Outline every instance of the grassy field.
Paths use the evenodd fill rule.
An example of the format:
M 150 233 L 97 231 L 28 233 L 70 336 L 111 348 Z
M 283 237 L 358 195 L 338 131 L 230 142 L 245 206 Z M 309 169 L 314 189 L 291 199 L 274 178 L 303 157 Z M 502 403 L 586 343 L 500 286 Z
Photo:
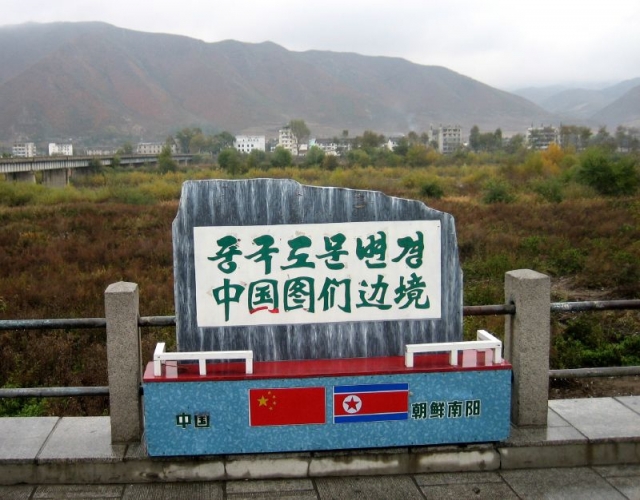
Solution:
M 418 169 L 358 167 L 330 171 L 292 168 L 247 172 L 244 177 L 292 178 L 307 184 L 379 190 L 387 194 L 423 200 L 429 206 L 452 214 L 456 221 L 461 262 L 464 272 L 464 305 L 503 304 L 504 272 L 525 267 L 551 275 L 554 301 L 639 298 L 640 286 L 640 197 L 603 197 L 582 184 L 567 179 L 560 167 L 550 172 L 525 166 L 453 165 Z M 171 229 L 182 182 L 187 179 L 228 178 L 221 171 L 204 167 L 161 175 L 155 172 L 109 172 L 79 179 L 65 190 L 0 181 L 0 319 L 104 317 L 103 293 L 109 284 L 119 281 L 139 283 L 141 315 L 172 315 L 174 310 Z M 104 332 L 97 330 L 61 332 L 0 332 L 0 386 L 11 387 L 107 385 Z M 559 368 L 640 364 L 640 319 L 637 311 L 553 315 L 552 322 L 552 367 Z M 107 410 L 106 398 L 67 398 L 63 399 L 0 401 L 0 414 L 101 415 Z M 479 327 L 503 335 L 504 317 L 466 317 L 464 334 L 469 336 Z M 156 341 L 174 342 L 173 328 L 143 330 L 144 360 L 148 361 Z M 546 185 L 557 197 L 540 188 Z M 434 185 L 442 190 L 434 194 Z

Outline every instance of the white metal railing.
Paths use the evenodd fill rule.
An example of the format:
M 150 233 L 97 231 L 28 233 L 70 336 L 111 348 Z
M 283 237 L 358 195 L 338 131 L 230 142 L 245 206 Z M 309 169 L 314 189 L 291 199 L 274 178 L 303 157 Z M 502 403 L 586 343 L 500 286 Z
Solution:
M 450 352 L 450 365 L 458 366 L 458 355 L 459 351 L 470 350 L 493 350 L 493 363 L 500 363 L 502 360 L 502 342 L 491 334 L 484 330 L 477 330 L 477 341 L 449 342 L 438 343 L 408 344 L 405 347 L 405 366 L 409 368 L 414 367 L 414 355 L 423 353 L 446 352 Z
M 167 361 L 183 361 L 188 360 L 193 361 L 197 360 L 199 363 L 199 371 L 200 375 L 206 375 L 206 364 L 207 360 L 222 360 L 245 359 L 245 368 L 246 374 L 253 374 L 253 350 L 208 351 L 196 352 L 179 352 L 173 353 L 165 352 L 165 343 L 161 342 L 156 345 L 153 357 L 154 367 L 154 376 L 161 376 L 162 372 L 162 365 Z

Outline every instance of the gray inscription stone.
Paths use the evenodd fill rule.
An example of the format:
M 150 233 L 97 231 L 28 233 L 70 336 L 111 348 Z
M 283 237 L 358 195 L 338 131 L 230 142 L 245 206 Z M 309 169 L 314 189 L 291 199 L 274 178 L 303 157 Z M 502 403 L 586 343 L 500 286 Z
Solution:
M 190 351 L 252 349 L 256 360 L 316 359 L 404 355 L 404 344 L 462 340 L 462 278 L 453 216 L 430 208 L 418 201 L 391 197 L 379 192 L 306 186 L 291 180 L 269 179 L 219 180 L 188 181 L 183 184 L 178 212 L 173 224 L 174 278 L 178 350 Z M 193 228 L 201 226 L 226 226 L 304 224 L 409 220 L 437 220 L 441 222 L 442 319 L 257 326 L 243 326 L 214 328 L 197 326 Z

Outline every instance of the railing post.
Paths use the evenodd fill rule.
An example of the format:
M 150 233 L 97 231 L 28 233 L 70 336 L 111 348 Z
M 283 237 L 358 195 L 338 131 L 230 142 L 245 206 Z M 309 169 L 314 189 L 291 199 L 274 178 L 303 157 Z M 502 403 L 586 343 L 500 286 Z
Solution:
M 518 426 L 542 426 L 547 425 L 549 370 L 550 322 L 550 278 L 543 274 L 527 269 L 508 271 L 505 275 L 505 295 L 506 303 L 515 305 L 515 315 L 506 315 L 505 326 L 505 357 L 513 366 L 513 382 L 511 412 L 512 423 Z
M 105 292 L 105 308 L 107 339 L 107 347 L 111 434 L 112 443 L 124 443 L 140 441 L 142 436 L 142 413 L 140 393 L 142 362 L 141 358 L 140 335 L 138 323 L 139 317 L 139 293 L 137 283 L 119 282 L 108 286 Z

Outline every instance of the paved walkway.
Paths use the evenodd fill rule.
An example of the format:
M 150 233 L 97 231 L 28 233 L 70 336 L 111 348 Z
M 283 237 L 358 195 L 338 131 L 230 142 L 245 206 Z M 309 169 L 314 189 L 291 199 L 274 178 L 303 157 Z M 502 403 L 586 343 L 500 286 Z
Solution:
M 111 499 L 197 500 L 201 499 L 224 500 L 267 499 L 332 499 L 401 500 L 426 499 L 452 500 L 571 499 L 580 500 L 603 499 L 607 500 L 640 499 L 640 465 L 550 469 L 538 469 L 480 472 L 441 473 L 383 476 L 337 477 L 297 479 L 253 480 L 158 484 L 40 485 L 0 486 L 0 499 L 66 499 L 70 498 Z
M 508 441 L 499 443 L 325 452 L 149 459 L 141 445 L 111 445 L 109 417 L 0 418 L 0 485 L 0 499 L 92 498 L 161 499 L 197 498 L 230 499 L 257 498 L 345 499 L 480 498 L 640 499 L 640 397 L 625 397 L 549 401 L 548 427 L 532 429 L 513 429 Z

